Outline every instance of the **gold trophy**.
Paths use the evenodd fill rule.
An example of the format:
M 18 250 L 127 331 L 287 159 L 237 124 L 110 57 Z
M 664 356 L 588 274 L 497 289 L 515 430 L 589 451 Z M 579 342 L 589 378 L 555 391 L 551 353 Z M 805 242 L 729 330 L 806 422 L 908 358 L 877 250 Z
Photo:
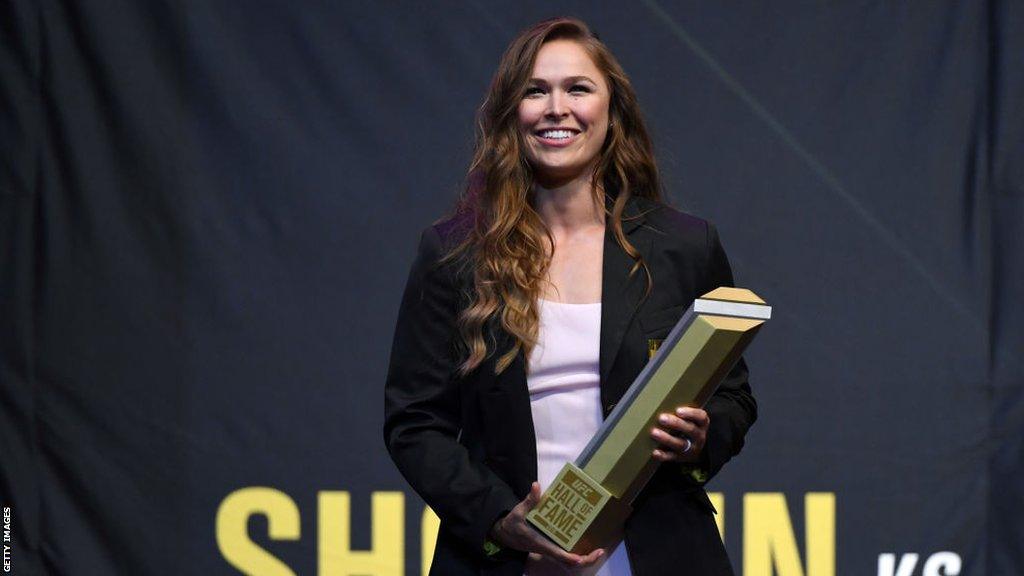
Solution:
M 567 463 L 526 518 L 531 524 L 565 550 L 575 553 L 585 553 L 609 543 L 631 512 L 631 503 L 657 469 L 659 463 L 650 456 L 657 443 L 648 434 L 660 413 L 673 411 L 679 406 L 702 407 L 738 360 L 751 340 L 771 314 L 771 307 L 751 291 L 738 288 L 720 287 L 695 300 L 678 322 L 574 463 Z

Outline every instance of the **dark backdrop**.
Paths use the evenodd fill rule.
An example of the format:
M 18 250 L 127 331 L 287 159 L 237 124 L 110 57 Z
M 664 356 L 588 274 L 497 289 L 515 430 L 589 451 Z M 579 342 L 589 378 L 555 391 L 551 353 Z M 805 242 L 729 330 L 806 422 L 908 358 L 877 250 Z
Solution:
M 7 0 L 0 7 L 0 499 L 8 510 L 12 569 L 17 574 L 241 574 L 341 574 L 364 559 L 379 574 L 419 574 L 422 504 L 397 474 L 381 443 L 382 385 L 399 299 L 420 229 L 449 210 L 470 157 L 473 115 L 502 50 L 517 30 L 558 13 L 581 16 L 599 32 L 632 77 L 651 128 L 670 201 L 718 224 L 740 285 L 754 289 L 775 307 L 774 318 L 747 355 L 761 414 L 743 453 L 708 488 L 721 495 L 725 539 L 738 572 L 766 575 L 765 549 L 779 574 L 886 574 L 918 553 L 914 573 L 970 574 L 1012 575 L 1024 571 L 1021 476 L 1024 471 L 1024 203 L 1022 199 L 1024 6 L 1016 1 L 854 2 L 509 2 L 367 3 L 254 1 L 78 2 Z M 769 514 L 781 494 L 788 514 Z M 349 546 L 379 555 L 343 556 Z

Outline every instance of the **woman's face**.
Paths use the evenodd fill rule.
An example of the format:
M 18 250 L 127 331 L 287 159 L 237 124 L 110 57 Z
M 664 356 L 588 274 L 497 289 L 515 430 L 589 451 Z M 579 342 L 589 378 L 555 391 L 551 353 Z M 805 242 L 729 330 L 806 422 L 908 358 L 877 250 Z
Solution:
M 525 152 L 539 183 L 550 187 L 576 178 L 591 170 L 600 152 L 608 130 L 610 94 L 608 85 L 604 76 L 581 46 L 572 40 L 556 40 L 545 43 L 539 50 L 526 93 L 518 108 L 519 129 L 526 146 Z

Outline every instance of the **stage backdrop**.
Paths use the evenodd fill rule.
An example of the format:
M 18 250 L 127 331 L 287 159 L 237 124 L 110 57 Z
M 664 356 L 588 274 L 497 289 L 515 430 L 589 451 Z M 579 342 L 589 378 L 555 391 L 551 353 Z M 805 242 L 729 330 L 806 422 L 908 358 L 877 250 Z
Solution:
M 4 574 L 221 574 L 418 575 L 437 524 L 389 461 L 382 442 L 382 390 L 397 307 L 421 229 L 451 208 L 470 156 L 474 113 L 505 44 L 526 25 L 557 14 L 580 15 L 599 32 L 632 77 L 654 138 L 671 203 L 717 223 L 740 285 L 754 289 L 774 306 L 774 318 L 747 355 L 761 414 L 742 453 L 708 486 L 738 575 L 1012 575 L 1024 573 L 1024 359 L 1024 238 L 1023 5 L 1016 1 L 848 2 L 459 2 L 109 1 L 6 0 L 0 4 L 0 494 L 3 512 Z

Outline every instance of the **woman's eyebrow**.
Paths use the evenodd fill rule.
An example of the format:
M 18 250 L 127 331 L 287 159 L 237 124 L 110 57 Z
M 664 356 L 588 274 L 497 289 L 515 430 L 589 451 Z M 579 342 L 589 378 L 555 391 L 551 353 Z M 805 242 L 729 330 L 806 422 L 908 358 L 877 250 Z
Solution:
M 577 76 L 572 76 L 562 79 L 562 83 L 573 83 L 581 81 L 586 81 L 595 84 L 597 83 L 587 76 L 583 75 L 579 75 Z M 541 85 L 547 85 L 550 83 L 546 80 L 541 78 L 532 78 L 528 81 L 532 84 Z

